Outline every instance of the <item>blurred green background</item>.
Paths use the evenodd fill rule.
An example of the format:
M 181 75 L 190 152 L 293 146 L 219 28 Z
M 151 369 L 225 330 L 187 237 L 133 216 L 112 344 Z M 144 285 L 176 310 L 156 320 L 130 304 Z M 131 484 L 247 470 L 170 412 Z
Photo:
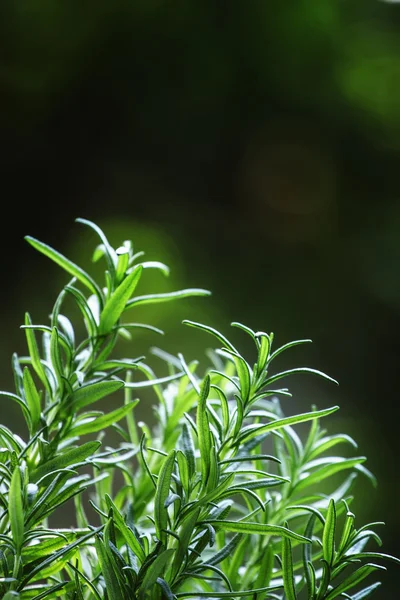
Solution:
M 129 238 L 150 259 L 160 259 L 172 266 L 169 279 L 149 275 L 140 292 L 195 287 L 211 289 L 212 297 L 144 308 L 132 317 L 165 328 L 165 340 L 146 333 L 120 351 L 135 356 L 155 343 L 172 352 L 182 352 L 187 359 L 202 358 L 212 339 L 181 324 L 183 318 L 203 321 L 221 330 L 250 353 L 246 336 L 229 326 L 236 319 L 257 330 L 274 331 L 277 345 L 296 338 L 312 338 L 313 344 L 297 348 L 281 359 L 280 367 L 306 365 L 323 370 L 340 381 L 340 387 L 302 375 L 289 382 L 295 398 L 286 401 L 286 412 L 339 404 L 342 409 L 325 423 L 331 432 L 344 431 L 353 436 L 379 482 L 377 491 L 362 481 L 357 506 L 358 526 L 368 520 L 383 520 L 384 552 L 399 554 L 398 398 L 400 299 L 400 215 L 399 192 L 400 123 L 400 4 L 370 0 L 304 0 L 277 2 L 270 0 L 129 0 L 2 1 L 0 9 L 1 171 L 2 202 L 1 389 L 13 389 L 10 362 L 12 351 L 25 352 L 24 336 L 19 327 L 26 309 L 36 322 L 45 319 L 66 277 L 23 241 L 24 234 L 38 237 L 89 268 L 96 237 L 73 219 L 83 216 L 100 224 L 115 245 Z M 375 598 L 397 599 L 397 567 L 389 563 L 384 586 Z M 8 403 L 3 409 L 4 419 L 18 430 L 18 417 Z M 154 358 L 153 368 L 163 370 Z

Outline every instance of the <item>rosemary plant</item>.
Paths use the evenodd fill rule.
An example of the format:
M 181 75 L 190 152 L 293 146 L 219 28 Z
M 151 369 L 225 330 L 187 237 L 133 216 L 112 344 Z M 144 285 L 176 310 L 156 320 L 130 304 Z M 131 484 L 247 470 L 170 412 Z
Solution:
M 146 268 L 168 270 L 162 263 L 145 261 L 129 240 L 114 249 L 97 224 L 78 218 L 77 222 L 93 229 L 99 237 L 92 259 L 106 261 L 105 280 L 98 283 L 90 274 L 47 244 L 28 236 L 27 242 L 66 271 L 71 277 L 56 299 L 47 324 L 38 324 L 27 312 L 25 318 L 27 356 L 12 355 L 15 392 L 0 391 L 3 400 L 18 403 L 27 427 L 24 439 L 5 426 L 0 426 L 0 597 L 6 600 L 56 598 L 72 600 L 170 600 L 182 598 L 229 598 L 305 600 L 361 599 L 369 597 L 380 584 L 376 577 L 388 561 L 400 564 L 399 558 L 378 551 L 380 522 L 360 525 L 352 511 L 354 483 L 359 474 L 376 483 L 362 456 L 354 455 L 357 445 L 349 435 L 329 434 L 323 424 L 338 406 L 286 416 L 282 407 L 289 391 L 278 383 L 296 373 L 307 372 L 334 382 L 328 375 L 307 367 L 274 372 L 274 359 L 293 346 L 310 341 L 300 340 L 275 348 L 273 334 L 254 330 L 240 323 L 231 323 L 254 342 L 254 357 L 250 363 L 224 334 L 205 324 L 184 320 L 188 333 L 210 336 L 217 346 L 200 361 L 186 361 L 182 354 L 174 356 L 156 347 L 150 353 L 163 361 L 166 375 L 158 376 L 143 356 L 135 356 L 135 328 L 145 327 L 159 334 L 158 328 L 126 320 L 126 315 L 145 303 L 160 303 L 194 295 L 209 295 L 205 289 L 188 289 L 170 293 L 134 294 Z M 142 388 L 151 387 L 155 393 L 154 424 L 146 424 L 139 417 Z M 132 357 L 122 358 L 117 355 L 117 341 L 122 337 L 132 341 Z M 73 522 L 69 528 L 57 526 L 58 515 L 72 505 Z M 112 410 L 98 410 L 95 404 L 110 395 Z M 109 446 L 105 430 L 112 430 L 117 442 Z M 71 322 L 71 306 L 84 325 Z M 338 452 L 347 446 L 351 454 Z

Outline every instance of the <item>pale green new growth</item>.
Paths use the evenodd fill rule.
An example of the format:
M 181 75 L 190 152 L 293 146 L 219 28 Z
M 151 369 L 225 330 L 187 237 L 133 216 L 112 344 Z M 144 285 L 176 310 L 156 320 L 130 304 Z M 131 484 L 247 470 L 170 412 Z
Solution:
M 24 325 L 28 356 L 12 356 L 15 392 L 0 392 L 1 402 L 14 401 L 20 408 L 27 427 L 23 439 L 5 426 L 0 426 L 0 595 L 3 600 L 175 600 L 181 598 L 245 598 L 253 600 L 332 600 L 336 598 L 360 600 L 373 594 L 381 582 L 369 580 L 390 561 L 399 565 L 400 559 L 377 551 L 382 542 L 375 529 L 383 523 L 358 524 L 351 507 L 355 480 L 360 473 L 376 485 L 375 478 L 365 466 L 365 456 L 330 454 L 338 446 L 354 452 L 357 443 L 346 434 L 330 435 L 321 423 L 340 407 L 315 408 L 299 414 L 285 415 L 281 403 L 291 392 L 274 384 L 296 374 L 317 375 L 331 383 L 336 381 L 314 368 L 304 367 L 275 372 L 274 361 L 282 352 L 311 340 L 298 340 L 274 349 L 274 334 L 253 330 L 238 322 L 231 324 L 253 340 L 254 356 L 250 363 L 225 335 L 208 325 L 186 320 L 188 335 L 209 336 L 218 346 L 203 359 L 187 362 L 181 352 L 175 357 L 155 347 L 150 352 L 164 361 L 168 374 L 155 373 L 145 357 L 136 355 L 130 331 L 137 327 L 164 333 L 153 325 L 124 321 L 125 312 L 140 305 L 209 295 L 208 290 L 196 289 L 135 295 L 138 284 L 146 281 L 145 269 L 155 268 L 167 276 L 170 269 L 159 261 L 141 261 L 144 252 L 135 252 L 129 240 L 114 248 L 97 225 L 83 218 L 76 221 L 93 229 L 100 239 L 92 260 L 106 260 L 105 280 L 97 283 L 89 273 L 43 242 L 27 236 L 25 240 L 70 275 L 51 310 L 50 324 L 37 324 L 27 312 Z M 142 387 L 153 387 L 157 401 L 154 427 L 138 419 Z M 85 330 L 82 340 L 68 314 L 66 300 L 75 302 Z M 74 505 L 74 521 L 68 529 L 56 526 L 59 514 Z M 132 341 L 131 357 L 119 358 L 117 343 L 120 336 Z M 110 427 L 121 441 L 111 448 L 105 441 Z M 98 409 L 109 396 L 111 410 Z M 297 425 L 306 424 L 306 434 L 297 432 Z

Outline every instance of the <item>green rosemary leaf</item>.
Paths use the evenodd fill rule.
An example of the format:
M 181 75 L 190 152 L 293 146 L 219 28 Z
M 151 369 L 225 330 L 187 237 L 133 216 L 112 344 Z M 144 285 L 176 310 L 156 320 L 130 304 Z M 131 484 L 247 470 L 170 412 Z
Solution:
M 179 471 L 180 478 L 180 482 L 184 490 L 186 495 L 189 496 L 189 488 L 190 484 L 189 469 L 188 462 L 185 455 L 182 451 L 178 449 L 176 455 Z
M 324 526 L 322 539 L 323 551 L 323 556 L 327 563 L 332 566 L 335 554 L 335 543 L 336 521 L 336 509 L 334 500 L 330 499 L 329 505 Z
M 219 592 L 213 592 L 209 591 L 205 592 L 200 592 L 196 591 L 194 595 L 200 598 L 226 598 L 230 599 L 233 598 L 250 597 L 260 593 L 267 593 L 281 588 L 283 586 L 279 584 L 277 585 L 271 586 L 246 590 L 237 591 Z M 176 598 L 193 597 L 193 592 L 179 592 L 175 594 Z
M 137 538 L 134 532 L 125 521 L 122 515 L 108 494 L 105 496 L 108 507 L 112 509 L 113 518 L 117 527 L 122 535 L 128 547 L 132 550 L 142 564 L 145 560 L 146 556 L 144 552 L 143 548 L 140 542 Z
M 339 409 L 339 406 L 335 406 L 328 409 L 324 409 L 319 411 L 314 411 L 276 420 L 266 424 L 255 424 L 244 427 L 240 435 L 238 436 L 237 443 L 242 444 L 244 440 L 248 441 L 250 439 L 262 434 L 279 429 L 288 425 L 294 425 L 303 422 L 320 418 L 331 414 Z
M 127 305 L 128 300 L 129 300 L 138 284 L 142 274 L 142 267 L 138 266 L 124 279 L 108 299 L 101 314 L 100 319 L 99 331 L 100 335 L 104 335 L 110 332 L 113 327 L 119 320 Z
M 96 370 L 102 371 L 121 368 L 132 369 L 138 368 L 138 362 L 142 361 L 146 357 L 141 356 L 134 359 L 112 359 L 96 364 Z
M 225 351 L 231 355 L 236 367 L 239 379 L 240 385 L 241 398 L 244 404 L 248 401 L 249 397 L 251 382 L 251 370 L 248 364 L 241 355 L 229 349 Z
M 127 329 L 125 330 L 134 329 L 143 329 L 151 331 L 159 334 L 160 335 L 164 335 L 164 331 L 159 328 L 152 325 L 139 323 L 135 323 L 129 322 L 131 323 L 123 323 L 119 325 L 116 326 L 117 329 Z
M 132 447 L 129 443 L 127 446 L 120 445 L 118 449 L 111 450 L 105 453 L 95 455 L 92 459 L 91 463 L 99 467 L 109 465 L 121 465 L 125 461 L 134 456 L 139 452 L 139 448 L 136 446 Z M 124 453 L 123 451 L 126 447 L 131 448 Z
M 214 384 L 210 384 L 210 388 L 215 389 L 218 395 L 220 403 L 221 414 L 222 418 L 222 422 L 225 435 L 226 435 L 229 429 L 230 421 L 229 406 L 228 401 L 226 395 L 222 389 L 218 386 Z
M 13 539 L 18 554 L 19 553 L 24 541 L 24 516 L 21 474 L 18 466 L 14 468 L 11 480 L 8 501 L 8 507 L 11 530 Z
M 211 557 L 208 560 L 208 564 L 215 565 L 220 563 L 227 558 L 231 556 L 233 552 L 236 548 L 243 537 L 243 534 L 237 533 L 229 540 L 230 541 Z
M 80 436 L 96 432 L 103 430 L 124 418 L 137 404 L 140 401 L 137 399 L 129 404 L 121 407 L 104 415 L 95 417 L 90 417 L 81 421 L 76 425 L 72 427 L 68 435 L 69 436 Z
M 95 231 L 101 240 L 104 251 L 107 261 L 107 265 L 110 272 L 112 278 L 116 277 L 115 276 L 115 270 L 117 263 L 117 254 L 110 244 L 107 238 L 101 228 L 94 223 L 86 219 L 82 218 L 78 218 L 74 221 L 86 225 Z
M 161 271 L 165 276 L 169 276 L 170 271 L 169 267 L 165 264 L 159 261 L 144 261 L 146 262 L 141 262 L 140 265 L 143 269 L 149 269 L 153 268 Z
M 35 501 L 26 516 L 26 526 L 32 530 L 34 525 L 43 519 L 44 514 L 55 500 L 59 498 L 59 493 L 64 484 L 78 473 L 71 469 L 65 469 L 53 474 L 50 483 L 42 493 L 38 495 L 39 487 L 36 485 Z M 36 484 L 30 484 L 31 486 Z
M 129 264 L 130 254 L 129 250 L 126 246 L 122 246 L 116 249 L 115 253 L 117 260 L 115 276 L 115 284 L 119 285 L 124 278 L 128 273 L 127 271 Z
M 102 301 L 102 292 L 94 280 L 82 269 L 59 252 L 46 244 L 30 236 L 25 236 L 25 240 L 29 242 L 34 248 L 42 253 L 49 258 L 82 283 L 95 295 Z
M 103 525 L 102 527 L 97 528 L 70 544 L 69 544 L 57 552 L 51 554 L 44 560 L 38 564 L 35 564 L 34 568 L 27 573 L 19 583 L 19 589 L 24 589 L 26 583 L 32 579 L 38 574 L 43 573 L 46 567 L 56 563 L 58 559 L 62 558 L 79 545 L 83 543 L 93 537 L 97 533 L 103 529 Z
M 95 600 L 102 600 L 98 592 L 91 581 L 89 580 L 87 576 L 71 563 L 68 563 L 68 566 L 74 570 L 76 576 L 84 581 L 88 586 L 91 590 L 94 595 Z
M 203 495 L 196 501 L 200 504 L 203 505 L 207 503 L 216 502 L 224 496 L 227 489 L 233 480 L 235 475 L 233 474 L 227 476 L 221 477 L 220 481 L 217 487 L 209 491 L 204 495 Z M 232 495 L 229 491 L 226 495 L 230 496 Z
M 139 598 L 144 600 L 146 591 L 150 589 L 156 582 L 157 580 L 164 571 L 166 565 L 175 551 L 172 547 L 161 552 L 147 568 L 144 576 L 143 581 L 139 589 Z
M 25 445 L 20 438 L 19 438 L 14 434 L 6 427 L 0 424 L 0 438 L 3 444 L 8 444 L 8 449 L 14 452 L 18 455 L 25 449 Z
M 305 488 L 320 482 L 333 475 L 344 470 L 354 468 L 367 458 L 363 457 L 348 458 L 334 457 L 329 457 L 327 461 L 331 460 L 331 464 L 326 464 L 315 471 L 310 473 L 307 466 L 304 467 L 304 472 L 307 472 L 307 476 L 296 485 L 296 490 L 299 491 Z
M 345 557 L 351 558 L 351 560 L 360 560 L 364 559 L 375 558 L 392 561 L 396 563 L 396 564 L 400 564 L 400 559 L 392 555 L 385 554 L 380 552 L 376 552 L 366 551 L 367 552 L 352 553 Z
M 104 544 L 106 543 L 97 536 L 95 538 L 95 546 L 100 567 L 105 583 L 108 600 L 123 600 L 125 595 L 118 579 L 114 566 L 114 561 L 113 556 L 109 548 Z
M 232 458 L 224 459 L 219 462 L 220 465 L 233 463 L 240 462 L 248 462 L 250 463 L 257 460 L 269 461 L 273 461 L 278 463 L 282 462 L 277 458 L 272 455 L 262 454 L 245 454 L 243 455 L 238 455 Z
M 175 374 L 168 376 L 136 382 L 126 382 L 124 387 L 131 388 L 141 388 L 148 387 L 152 386 L 153 387 L 161 383 L 168 383 L 176 380 L 181 378 L 184 372 L 180 372 Z M 143 372 L 143 365 L 137 364 L 138 368 Z
M 292 551 L 290 539 L 286 537 L 282 537 L 282 568 L 284 588 L 285 593 L 287 600 L 296 600 L 297 597 L 295 589 L 293 567 L 292 555 Z M 287 526 L 287 522 L 285 525 Z
M 111 394 L 124 387 L 124 381 L 108 380 L 85 385 L 75 390 L 71 398 L 71 410 L 75 412 L 82 408 L 95 402 Z
M 33 435 L 36 431 L 40 421 L 41 411 L 41 402 L 40 395 L 37 389 L 34 381 L 29 369 L 29 367 L 25 366 L 23 372 L 23 383 L 26 401 L 29 408 L 29 412 L 31 421 L 31 432 Z
M 295 340 L 285 344 L 271 353 L 270 357 L 268 362 L 270 362 L 280 354 L 290 348 L 303 344 L 307 343 L 311 343 L 313 341 L 310 339 L 302 339 L 298 340 Z
M 12 356 L 12 366 L 16 391 L 19 396 L 23 396 L 24 389 L 23 384 L 23 375 L 18 355 L 15 351 Z
M 167 534 L 165 530 L 168 528 L 168 511 L 165 505 L 165 503 L 169 495 L 169 491 L 175 459 L 175 450 L 172 450 L 164 462 L 158 479 L 154 502 L 154 512 L 156 532 L 157 537 L 162 543 L 166 544 L 167 540 Z
M 234 327 L 236 327 L 242 330 L 248 334 L 255 342 L 257 338 L 256 339 L 257 334 L 249 327 L 239 322 L 231 322 L 231 326 Z
M 228 341 L 228 339 L 215 329 L 209 326 L 196 322 L 189 320 L 183 320 L 182 323 L 189 326 L 200 329 L 212 334 L 214 336 L 222 343 L 224 347 L 229 349 L 237 354 L 236 348 Z
M 40 355 L 36 341 L 35 334 L 34 330 L 33 330 L 28 327 L 25 331 L 31 362 L 34 369 L 36 373 L 48 392 L 51 394 L 51 388 L 43 366 L 41 360 Z M 32 325 L 32 322 L 29 313 L 25 313 L 25 325 L 30 326 Z
M 41 465 L 31 472 L 30 478 L 33 483 L 37 482 L 45 476 L 52 472 L 72 466 L 75 466 L 83 462 L 88 458 L 93 456 L 101 444 L 101 441 L 90 441 L 76 448 L 73 448 L 53 458 Z
M 18 592 L 14 591 L 9 591 L 3 596 L 2 600 L 18 600 L 20 599 L 20 595 Z
M 337 434 L 322 438 L 317 442 L 313 444 L 312 449 L 308 455 L 308 460 L 312 460 L 324 452 L 328 450 L 336 445 L 340 443 L 348 443 L 357 449 L 357 444 L 350 436 L 343 434 Z
M 75 586 L 74 591 L 76 600 L 85 600 L 85 597 L 84 597 L 82 584 L 80 580 L 77 572 L 75 572 Z
M 28 425 L 31 425 L 31 419 L 32 419 L 30 411 L 24 399 L 10 392 L 2 391 L 0 391 L 0 396 L 3 396 L 9 398 L 18 404 L 21 408 L 23 412 L 26 421 L 27 421 Z
M 59 342 L 59 334 L 57 328 L 53 327 L 50 338 L 50 350 L 51 362 L 56 378 L 60 395 L 62 396 L 64 387 L 64 371 L 62 363 Z
M 316 600 L 325 600 L 326 598 L 325 594 L 326 594 L 330 582 L 331 574 L 331 569 L 330 567 L 324 558 L 321 558 L 322 566 L 322 572 L 319 579 L 320 579 Z
M 217 454 L 214 443 L 212 444 L 210 450 L 210 465 L 206 488 L 209 492 L 214 490 L 218 484 L 219 476 L 219 468 Z
M 183 422 L 182 427 L 180 441 L 181 447 L 187 461 L 188 467 L 189 478 L 192 478 L 195 472 L 196 468 L 195 449 L 193 440 L 189 426 L 187 422 Z
M 178 546 L 174 558 L 171 571 L 171 580 L 174 580 L 181 569 L 183 569 L 185 565 L 185 561 L 190 543 L 196 527 L 197 521 L 201 510 L 200 507 L 196 509 L 185 518 L 182 523 L 179 530 L 179 537 Z
M 55 593 L 69 585 L 67 581 L 63 581 L 51 586 L 50 586 L 39 594 L 32 597 L 32 600 L 41 600 L 51 595 L 52 598 L 55 598 Z
M 325 596 L 325 600 L 333 600 L 339 596 L 365 579 L 368 575 L 377 570 L 386 570 L 385 567 L 371 563 L 367 563 L 359 568 L 345 579 L 332 590 Z
M 339 556 L 342 554 L 347 546 L 350 536 L 354 526 L 355 515 L 351 511 L 347 510 L 345 521 L 343 528 L 342 533 L 337 552 Z
M 377 588 L 381 586 L 381 582 L 375 582 L 375 583 L 362 590 L 361 590 L 354 595 L 352 596 L 352 600 L 362 600 L 367 597 L 371 595 Z
M 377 480 L 374 474 L 362 464 L 359 464 L 355 465 L 355 470 L 361 473 L 367 477 L 375 488 L 377 487 Z
M 163 578 L 159 577 L 156 580 L 156 584 L 160 586 L 165 600 L 175 600 L 175 596 L 172 592 L 168 584 Z
M 338 385 L 338 381 L 324 373 L 318 370 L 312 368 L 304 367 L 298 367 L 300 368 L 295 368 L 284 371 L 267 378 L 262 384 L 263 387 L 271 384 L 278 380 L 290 375 L 301 373 L 309 373 L 317 375 L 325 379 Z
M 236 533 L 241 533 L 265 535 L 274 536 L 287 537 L 290 539 L 306 543 L 311 543 L 311 540 L 286 528 L 287 527 L 276 525 L 269 525 L 255 522 L 233 521 L 213 519 L 210 519 L 206 522 L 216 528 Z M 199 524 L 203 524 L 202 520 Z
M 375 531 L 366 529 L 359 530 L 351 534 L 350 539 L 346 553 L 349 555 L 356 553 L 362 550 L 370 538 L 376 542 L 378 546 L 382 546 L 382 540 L 378 534 Z
M 315 572 L 313 571 L 312 558 L 312 544 L 304 544 L 302 548 L 302 556 L 304 573 L 307 585 L 308 594 L 309 600 L 314 600 L 316 591 L 315 586 Z M 313 532 L 316 518 L 315 514 L 311 514 L 306 526 L 304 534 L 306 538 L 312 539 Z
M 196 296 L 208 296 L 212 293 L 207 290 L 196 288 L 189 288 L 191 289 L 178 290 L 178 291 L 144 295 L 135 297 L 127 302 L 126 306 L 126 310 L 138 305 L 158 303 L 170 301 L 178 299 Z
M 258 503 L 261 510 L 265 511 L 265 507 L 263 501 L 259 497 L 252 489 L 260 489 L 253 486 L 255 482 L 244 482 L 230 487 L 219 495 L 219 499 L 221 500 L 225 498 L 231 497 L 237 494 L 240 494 L 244 496 L 248 496 L 254 499 L 256 503 Z
M 198 403 L 196 421 L 198 434 L 198 438 L 201 460 L 202 485 L 204 490 L 207 485 L 207 481 L 210 473 L 211 461 L 210 453 L 211 451 L 211 441 L 208 416 L 207 411 L 207 400 L 210 388 L 210 378 L 208 374 L 203 383 Z
M 25 564 L 36 561 L 41 558 L 48 556 L 54 552 L 59 550 L 67 544 L 79 539 L 83 535 L 72 531 L 62 535 L 64 536 L 51 537 L 47 539 L 41 539 L 40 543 L 36 543 L 28 546 L 24 546 L 22 552 L 22 556 Z
M 270 338 L 267 333 L 261 332 L 256 332 L 256 338 L 259 342 L 259 348 L 257 362 L 257 375 L 261 375 L 266 367 L 269 356 L 270 348 Z
M 311 506 L 305 505 L 292 505 L 294 506 L 289 506 L 288 505 L 287 510 L 303 510 L 307 512 L 311 512 L 314 516 L 318 518 L 320 522 L 324 527 L 325 523 L 325 519 L 319 510 L 314 506 L 310 505 Z
M 68 318 L 61 314 L 57 314 L 57 323 L 59 327 L 60 327 L 64 334 L 65 339 L 68 345 L 71 352 L 72 352 L 75 344 L 75 333 L 72 324 Z
M 65 291 L 72 295 L 76 302 L 78 307 L 82 314 L 87 331 L 89 335 L 92 339 L 96 338 L 97 334 L 97 325 L 95 317 L 85 297 L 81 291 L 71 285 L 65 286 Z

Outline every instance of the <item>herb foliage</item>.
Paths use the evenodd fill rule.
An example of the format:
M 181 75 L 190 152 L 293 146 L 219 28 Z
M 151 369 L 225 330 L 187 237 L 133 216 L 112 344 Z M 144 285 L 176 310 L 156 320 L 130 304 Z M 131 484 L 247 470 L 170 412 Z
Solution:
M 281 379 L 304 372 L 336 382 L 320 371 L 305 367 L 280 372 L 273 369 L 276 356 L 310 340 L 300 340 L 275 348 L 273 333 L 255 331 L 240 323 L 231 323 L 252 339 L 255 359 L 250 363 L 226 336 L 208 325 L 186 320 L 188 334 L 209 336 L 215 345 L 204 365 L 153 347 L 152 353 L 163 360 L 169 375 L 157 376 L 144 357 L 134 355 L 134 330 L 143 327 L 162 334 L 158 328 L 125 319 L 140 304 L 157 303 L 210 294 L 202 289 L 134 295 L 146 269 L 155 268 L 168 275 L 166 264 L 145 260 L 129 240 L 114 249 L 98 225 L 82 218 L 76 221 L 94 230 L 100 239 L 92 259 L 106 261 L 105 280 L 97 283 L 87 271 L 44 243 L 27 235 L 26 241 L 68 273 L 71 278 L 55 300 L 48 324 L 37 324 L 28 312 L 24 319 L 28 355 L 11 357 L 16 391 L 0 393 L 2 401 L 18 403 L 26 423 L 25 439 L 0 425 L 0 597 L 6 600 L 56 598 L 67 600 L 170 600 L 182 598 L 245 598 L 255 600 L 332 600 L 336 598 L 359 600 L 369 597 L 380 584 L 376 577 L 389 561 L 399 565 L 400 559 L 380 552 L 379 522 L 360 525 L 351 509 L 355 481 L 360 474 L 376 485 L 375 477 L 365 466 L 366 457 L 356 455 L 357 443 L 347 435 L 329 434 L 324 425 L 337 406 L 286 416 L 282 407 L 289 390 L 279 387 Z M 141 389 L 150 386 L 156 395 L 155 425 L 149 426 L 139 419 Z M 70 528 L 57 528 L 57 516 L 71 501 L 75 508 L 75 521 Z M 85 328 L 83 339 L 77 339 L 76 328 L 68 315 L 68 302 L 74 302 Z M 120 337 L 131 340 L 133 357 L 117 357 L 117 343 Z M 108 411 L 98 410 L 97 403 L 111 395 L 117 406 Z M 106 430 L 112 428 L 120 441 L 114 446 L 105 445 Z M 295 429 L 304 422 L 308 430 L 302 437 Z

